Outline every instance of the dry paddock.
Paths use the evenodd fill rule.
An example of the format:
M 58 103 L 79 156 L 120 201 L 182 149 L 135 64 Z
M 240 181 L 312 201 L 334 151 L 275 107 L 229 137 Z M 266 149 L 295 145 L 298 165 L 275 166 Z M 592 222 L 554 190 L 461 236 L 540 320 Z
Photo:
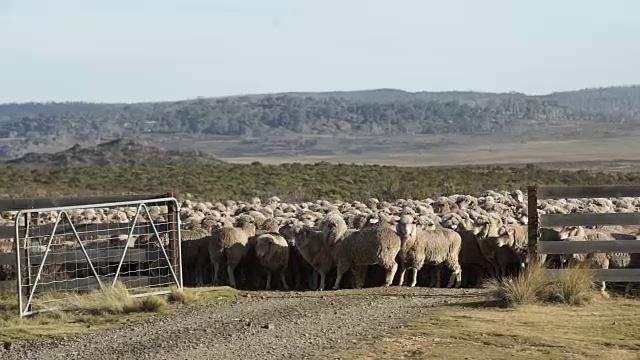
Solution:
M 11 351 L 0 350 L 0 358 L 7 360 L 14 359 L 244 359 L 300 359 L 330 356 L 351 347 L 359 341 L 378 338 L 403 327 L 408 321 L 428 315 L 432 309 L 457 304 L 467 306 L 487 303 L 490 299 L 484 289 L 459 289 L 394 287 L 384 288 L 379 287 L 353 290 L 289 292 L 281 291 L 238 291 L 233 298 L 189 305 L 179 305 L 175 311 L 114 328 L 93 333 L 71 336 L 61 339 L 47 339 L 13 344 Z

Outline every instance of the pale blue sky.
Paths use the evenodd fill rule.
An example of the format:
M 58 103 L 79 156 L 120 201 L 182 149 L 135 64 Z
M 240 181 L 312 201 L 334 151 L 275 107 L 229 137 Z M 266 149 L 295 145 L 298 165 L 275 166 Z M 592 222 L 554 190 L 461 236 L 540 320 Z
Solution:
M 0 102 L 63 101 L 138 102 L 267 92 L 345 90 L 380 88 L 399 88 L 411 91 L 432 90 L 518 91 L 534 94 L 591 87 L 640 83 L 640 1 L 634 0 L 466 0 L 367 0 L 108 0 L 0 0 Z

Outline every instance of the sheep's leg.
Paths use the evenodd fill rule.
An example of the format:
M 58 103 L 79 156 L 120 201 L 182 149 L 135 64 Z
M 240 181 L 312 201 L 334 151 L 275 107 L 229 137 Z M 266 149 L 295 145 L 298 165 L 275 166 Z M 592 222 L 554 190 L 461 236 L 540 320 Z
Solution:
M 366 266 L 363 266 L 362 272 L 360 275 L 359 283 L 359 287 L 362 288 L 365 286 L 365 282 L 368 269 L 368 266 L 364 265 Z
M 448 283 L 447 288 L 451 288 L 455 284 L 456 286 L 454 287 L 459 288 L 461 284 L 461 279 L 462 273 L 460 265 L 456 266 L 455 265 L 452 267 L 448 267 L 450 268 L 452 272 Z
M 412 268 L 411 269 L 411 273 L 412 279 L 410 285 L 410 287 L 415 287 L 417 283 L 417 280 L 418 268 L 414 267 Z
M 284 290 L 288 290 L 289 288 L 287 284 L 284 272 L 283 270 L 280 274 L 282 286 Z
M 197 272 L 198 284 L 197 286 L 204 286 L 205 268 L 204 266 L 200 265 L 198 268 Z
M 336 275 L 336 279 L 333 288 L 333 290 L 337 290 L 339 287 L 343 276 L 345 272 L 349 270 L 349 268 L 343 265 L 338 264 L 340 265 L 337 266 Z
M 430 274 L 430 280 L 428 286 L 429 287 L 439 287 L 440 282 L 439 281 L 438 266 L 436 265 L 431 269 Z
M 347 272 L 345 271 L 339 271 L 338 269 L 336 276 L 336 280 L 333 287 L 333 290 L 337 290 L 339 288 L 344 272 Z
M 388 270 L 387 268 L 387 273 L 384 286 L 386 287 L 391 285 L 396 273 L 398 269 L 398 264 L 394 261 L 392 265 Z
M 229 283 L 231 287 L 236 288 L 236 284 L 234 270 L 235 270 L 234 266 L 230 265 L 227 265 L 227 271 L 229 279 Z
M 218 282 L 220 266 L 219 263 L 215 262 L 213 264 L 213 271 L 214 271 L 212 283 L 213 283 L 213 286 L 217 286 Z
M 367 266 L 365 265 L 361 265 L 353 269 L 353 287 L 357 289 L 360 288 L 364 287 L 365 277 L 366 279 Z
M 294 288 L 300 290 L 302 289 L 303 275 L 300 269 L 297 269 L 299 270 L 294 273 L 292 281 L 296 282 L 295 283 Z
M 456 288 L 460 288 L 462 284 L 462 269 L 460 266 L 457 268 L 457 272 L 455 274 L 455 278 L 456 282 L 455 286 Z M 453 274 L 452 275 L 453 277 Z
M 605 292 L 606 287 L 606 283 L 603 281 L 601 282 L 601 286 L 600 290 L 601 292 Z
M 319 283 L 318 289 L 319 291 L 323 291 L 325 286 L 325 279 L 326 275 L 324 271 L 323 271 L 321 272 L 320 273 L 320 281 L 319 279 L 320 285 Z
M 316 271 L 314 270 L 313 270 L 308 274 L 307 275 L 307 284 L 309 289 L 313 290 L 317 289 L 318 285 L 318 275 Z
M 400 269 L 399 279 L 397 285 L 399 286 L 403 286 L 404 284 L 405 277 L 406 267 L 403 265 Z
M 271 276 L 272 276 L 271 271 L 267 271 L 267 275 L 265 288 L 266 290 L 270 290 Z
M 202 281 L 201 272 L 201 265 L 200 267 L 197 263 L 194 267 L 194 276 L 195 284 L 193 284 L 197 287 L 201 286 Z
M 625 296 L 629 296 L 631 292 L 633 284 L 632 282 L 627 282 L 626 286 L 625 287 Z

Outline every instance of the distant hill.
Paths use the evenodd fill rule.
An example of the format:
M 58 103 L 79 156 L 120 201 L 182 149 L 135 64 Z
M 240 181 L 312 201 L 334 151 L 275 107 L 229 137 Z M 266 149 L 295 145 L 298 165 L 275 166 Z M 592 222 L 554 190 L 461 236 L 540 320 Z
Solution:
M 486 103 L 487 101 L 511 98 L 522 99 L 526 98 L 527 94 L 515 93 L 496 93 L 464 91 L 424 92 L 412 92 L 396 89 L 373 89 L 371 90 L 345 91 L 313 92 L 289 92 L 277 94 L 280 95 L 320 98 L 340 98 L 353 101 L 376 102 L 385 103 L 407 101 L 422 101 L 449 102 L 456 101 L 462 104 L 473 105 Z M 264 95 L 253 95 L 258 97 L 273 96 L 266 94 Z
M 575 91 L 561 92 L 553 93 L 540 98 L 556 101 L 558 104 L 579 110 L 591 112 L 616 113 L 632 114 L 636 115 L 640 114 L 640 85 L 632 86 L 594 88 Z
M 583 129 L 592 124 L 640 124 L 640 86 L 627 86 L 554 93 L 543 96 L 535 96 L 518 93 L 491 93 L 467 91 L 429 92 L 411 92 L 395 89 L 379 89 L 355 91 L 311 92 L 292 92 L 277 94 L 260 94 L 166 102 L 153 102 L 128 104 L 50 103 L 4 104 L 0 109 L 0 157 L 16 157 L 42 149 L 77 144 L 92 146 L 99 143 L 101 139 L 150 137 L 156 139 L 190 139 L 194 136 L 256 137 L 265 135 L 298 134 L 400 135 L 405 134 L 483 134 L 509 131 L 515 128 L 533 131 L 556 126 L 575 126 Z
M 145 145 L 139 142 L 129 140 L 120 139 L 100 144 L 94 147 L 84 147 L 76 145 L 66 150 L 54 153 L 28 153 L 19 158 L 5 161 L 9 164 L 22 164 L 56 166 L 114 165 L 133 165 L 163 163 L 172 161 L 189 162 L 223 162 L 212 155 L 196 150 L 164 150 L 157 147 Z

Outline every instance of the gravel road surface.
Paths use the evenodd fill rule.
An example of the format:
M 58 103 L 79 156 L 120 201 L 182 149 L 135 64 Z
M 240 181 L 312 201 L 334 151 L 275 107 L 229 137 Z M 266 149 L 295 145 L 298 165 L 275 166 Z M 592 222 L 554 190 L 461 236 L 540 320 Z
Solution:
M 216 301 L 209 304 L 182 305 L 175 312 L 117 328 L 89 334 L 15 344 L 10 351 L 0 350 L 0 359 L 184 359 L 306 359 L 323 357 L 334 351 L 348 349 L 359 338 L 380 335 L 403 326 L 404 322 L 418 316 L 427 316 L 430 307 L 446 304 L 483 301 L 487 299 L 487 291 L 480 289 L 454 289 L 391 287 L 317 292 L 242 292 L 234 299 Z

